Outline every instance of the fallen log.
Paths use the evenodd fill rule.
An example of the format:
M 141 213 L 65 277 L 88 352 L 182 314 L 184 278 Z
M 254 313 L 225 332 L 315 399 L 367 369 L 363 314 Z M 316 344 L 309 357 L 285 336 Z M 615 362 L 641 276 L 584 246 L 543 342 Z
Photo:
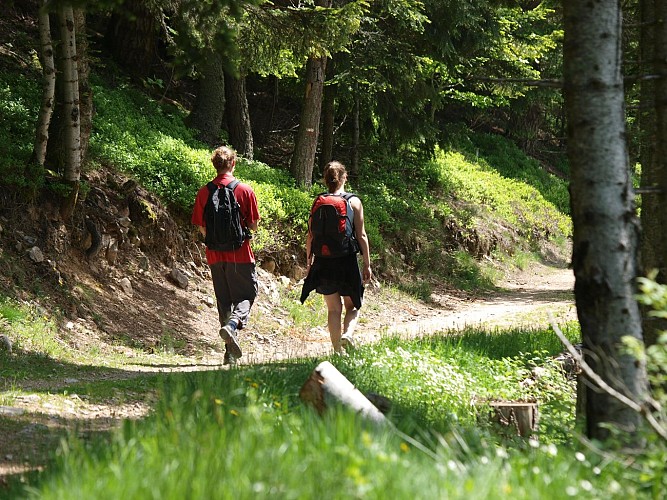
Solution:
M 372 422 L 379 424 L 388 422 L 385 417 L 371 401 L 328 361 L 324 361 L 317 366 L 301 388 L 299 395 L 302 401 L 313 406 L 322 416 L 328 408 L 337 405 L 353 410 Z

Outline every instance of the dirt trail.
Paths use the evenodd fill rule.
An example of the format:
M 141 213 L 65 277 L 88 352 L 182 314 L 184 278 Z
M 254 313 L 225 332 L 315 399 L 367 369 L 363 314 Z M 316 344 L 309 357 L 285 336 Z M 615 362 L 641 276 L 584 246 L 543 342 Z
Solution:
M 467 326 L 508 327 L 512 326 L 545 327 L 549 325 L 549 314 L 558 322 L 577 320 L 573 297 L 574 277 L 571 269 L 545 266 L 537 264 L 502 283 L 499 291 L 491 292 L 481 297 L 462 297 L 458 294 L 433 295 L 433 303 L 425 304 L 414 301 L 407 303 L 392 302 L 371 287 L 367 291 L 364 307 L 361 311 L 361 319 L 355 335 L 358 344 L 374 342 L 385 336 L 398 335 L 407 338 L 453 329 L 461 329 Z M 244 362 L 248 363 L 273 361 L 297 356 L 318 356 L 332 354 L 327 328 L 323 325 L 312 329 L 302 338 L 277 338 L 267 345 L 251 341 Z
M 362 317 L 355 336 L 358 344 L 373 342 L 387 335 L 398 335 L 408 338 L 466 326 L 513 327 L 520 326 L 543 327 L 549 325 L 548 312 L 560 322 L 577 319 L 572 296 L 574 278 L 571 270 L 540 265 L 513 277 L 502 285 L 502 289 L 482 297 L 468 297 L 457 294 L 434 295 L 432 303 L 426 304 L 415 301 L 397 303 L 397 298 L 371 287 L 367 291 Z M 118 426 L 123 419 L 143 418 L 150 410 L 150 402 L 124 394 L 101 401 L 92 402 L 75 394 L 62 393 L 62 389 L 92 376 L 86 375 L 74 380 L 55 377 L 48 380 L 17 380 L 12 388 L 22 390 L 25 394 L 9 399 L 9 405 L 0 406 L 0 414 L 11 427 L 0 434 L 0 492 L 7 477 L 43 467 L 64 433 L 74 428 L 82 435 L 108 430 Z M 209 283 L 202 279 L 196 291 L 182 292 L 172 290 L 167 293 L 191 306 L 192 314 L 175 314 L 183 323 L 171 325 L 187 333 L 191 342 L 198 342 L 206 348 L 206 353 L 181 358 L 168 364 L 135 362 L 129 356 L 118 371 L 100 370 L 95 379 L 123 379 L 136 377 L 148 372 L 165 372 L 221 369 L 222 353 L 215 308 L 197 306 L 202 297 L 212 294 Z M 298 357 L 318 357 L 331 354 L 332 350 L 325 324 L 299 333 L 289 329 L 288 313 L 282 318 L 266 316 L 269 299 L 266 293 L 257 304 L 257 320 L 242 334 L 241 343 L 244 350 L 243 364 L 264 363 Z M 135 301 L 133 305 L 125 304 L 124 311 L 126 316 L 140 301 Z M 153 293 L 164 288 L 154 286 Z M 166 297 L 156 297 L 162 304 Z M 92 335 L 90 331 L 83 331 L 88 336 Z
M 574 276 L 570 269 L 551 268 L 540 266 L 513 278 L 502 285 L 504 290 L 476 300 L 452 311 L 442 312 L 434 316 L 392 326 L 388 333 L 398 333 L 410 336 L 416 334 L 426 334 L 449 329 L 459 329 L 469 326 L 483 325 L 500 327 L 517 326 L 541 326 L 547 323 L 549 313 L 562 320 L 573 320 L 577 318 L 573 298 Z

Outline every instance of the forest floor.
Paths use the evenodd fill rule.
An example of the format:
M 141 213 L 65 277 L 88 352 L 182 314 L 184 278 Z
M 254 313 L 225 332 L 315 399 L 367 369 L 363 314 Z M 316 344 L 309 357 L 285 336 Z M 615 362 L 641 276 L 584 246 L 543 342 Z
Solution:
M 195 279 L 188 290 L 178 289 L 158 274 L 150 278 L 134 279 L 133 296 L 126 296 L 113 287 L 106 291 L 99 290 L 97 303 L 92 305 L 106 327 L 106 333 L 101 333 L 92 323 L 81 318 L 66 325 L 69 345 L 100 352 L 100 360 L 119 353 L 122 360 L 110 368 L 108 361 L 100 363 L 99 370 L 85 370 L 73 377 L 62 377 L 57 372 L 45 379 L 24 379 L 12 381 L 10 391 L 5 391 L 0 413 L 0 419 L 7 427 L 0 435 L 0 490 L 10 476 L 42 468 L 59 444 L 61 437 L 72 431 L 84 436 L 115 429 L 122 420 L 142 418 L 151 411 L 151 397 L 122 389 L 111 391 L 108 397 L 90 397 L 69 393 L 69 387 L 97 381 L 121 381 L 159 372 L 176 372 L 227 369 L 222 363 L 222 345 L 218 335 L 217 314 L 209 302 L 213 294 L 209 281 L 203 276 Z M 574 278 L 572 271 L 562 266 L 535 264 L 528 269 L 515 272 L 501 283 L 496 291 L 474 296 L 458 292 L 434 293 L 428 303 L 406 298 L 403 294 L 378 286 L 368 287 L 360 321 L 355 336 L 358 344 L 373 342 L 386 335 L 398 335 L 408 338 L 469 326 L 484 326 L 488 328 L 547 327 L 552 319 L 560 324 L 576 320 L 573 293 Z M 260 295 L 253 309 L 253 320 L 239 337 L 244 354 L 239 364 L 264 363 L 298 357 L 318 358 L 331 354 L 332 350 L 325 324 L 296 328 L 288 310 L 288 303 L 278 297 L 287 294 L 295 297 L 300 289 L 300 283 L 260 271 Z M 113 332 L 134 331 L 136 337 L 143 335 L 146 346 L 154 336 L 159 349 L 160 334 L 155 333 L 155 325 L 160 325 L 163 344 L 165 331 L 170 332 L 171 343 L 181 346 L 178 355 L 167 357 L 156 354 L 153 359 L 135 355 L 136 351 L 112 341 Z

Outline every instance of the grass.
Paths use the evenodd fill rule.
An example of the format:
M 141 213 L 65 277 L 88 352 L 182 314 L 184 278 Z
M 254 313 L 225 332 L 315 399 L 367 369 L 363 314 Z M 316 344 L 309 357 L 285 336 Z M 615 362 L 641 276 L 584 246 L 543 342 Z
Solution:
M 573 389 L 548 361 L 560 349 L 551 332 L 510 330 L 493 332 L 469 330 L 407 342 L 392 338 L 358 349 L 350 357 L 332 359 L 340 371 L 361 390 L 381 393 L 394 403 L 389 417 L 395 426 L 376 429 L 342 408 L 334 408 L 322 418 L 299 401 L 298 390 L 319 360 L 296 360 L 275 365 L 246 366 L 230 370 L 152 376 L 139 385 L 135 379 L 118 385 L 105 383 L 69 388 L 87 399 L 127 391 L 159 395 L 152 414 L 142 421 L 127 421 L 121 429 L 109 436 L 84 440 L 73 435 L 65 441 L 48 471 L 8 491 L 29 498 L 356 498 L 463 498 L 550 498 L 572 496 L 587 498 L 635 496 L 642 490 L 637 482 L 621 481 L 618 463 L 605 461 L 573 442 Z M 504 437 L 478 417 L 481 408 L 470 403 L 491 397 L 532 398 L 540 402 L 541 418 L 539 442 Z M 519 386 L 536 364 L 547 370 L 543 380 L 531 386 Z M 573 326 L 566 333 L 574 341 L 579 333 Z

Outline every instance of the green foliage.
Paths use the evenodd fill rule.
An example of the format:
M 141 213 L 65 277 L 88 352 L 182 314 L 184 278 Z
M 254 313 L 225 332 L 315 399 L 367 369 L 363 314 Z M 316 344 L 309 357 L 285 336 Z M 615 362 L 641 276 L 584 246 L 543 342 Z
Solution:
M 134 176 L 146 187 L 183 213 L 190 213 L 198 189 L 216 175 L 210 161 L 210 150 L 196 140 L 193 131 L 183 124 L 184 112 L 172 107 L 164 107 L 129 88 L 110 89 L 100 84 L 95 89 L 97 108 L 94 133 L 91 139 L 91 153 L 99 163 L 109 163 Z M 259 162 L 251 162 L 240 158 L 234 175 L 252 186 L 256 192 L 262 221 L 255 237 L 254 246 L 256 250 L 278 250 L 303 240 L 310 203 L 309 195 L 293 187 L 294 182 L 289 175 Z
M 520 234 L 529 239 L 548 239 L 555 236 L 571 234 L 570 219 L 527 181 L 512 180 L 502 175 L 495 169 L 495 165 L 479 159 L 475 160 L 467 159 L 463 154 L 454 152 L 441 152 L 438 158 L 438 164 L 441 168 L 445 187 L 454 199 L 475 201 L 474 210 L 485 210 L 492 213 L 502 221 L 518 229 Z
M 568 188 L 568 182 L 548 172 L 537 160 L 530 158 L 513 143 L 499 136 L 490 134 L 473 134 L 459 144 L 466 152 L 466 156 L 477 161 L 481 158 L 488 165 L 504 177 L 528 184 L 540 192 L 543 198 L 552 204 L 557 210 L 566 215 L 570 215 L 570 204 Z
M 624 346 L 627 352 L 646 363 L 646 369 L 651 388 L 651 395 L 657 403 L 657 409 L 653 409 L 654 417 L 660 426 L 664 427 L 667 420 L 667 386 L 665 382 L 667 371 L 667 331 L 662 331 L 659 336 L 656 343 L 647 348 L 639 341 L 632 337 L 623 337 Z M 639 489 L 649 496 L 656 498 L 667 490 L 667 442 L 651 429 L 646 429 L 644 438 L 647 444 L 641 452 L 638 462 L 639 474 L 625 473 L 627 480 L 636 484 Z M 654 317 L 667 318 L 667 286 L 656 282 L 657 271 L 653 271 L 646 277 L 638 277 L 639 287 L 638 301 L 650 308 L 649 314 Z
M 235 26 L 239 36 L 239 59 L 244 70 L 254 72 L 264 76 L 271 75 L 296 77 L 298 70 L 302 68 L 308 57 L 328 56 L 345 50 L 353 34 L 359 30 L 360 24 L 368 8 L 368 0 L 355 0 L 346 2 L 340 7 L 327 8 L 317 7 L 311 2 L 301 2 L 298 7 L 278 8 L 272 2 L 265 2 L 260 6 L 246 8 L 243 17 Z
M 597 456 L 589 450 L 579 450 L 572 433 L 573 392 L 548 357 L 555 352 L 550 331 L 501 331 L 489 334 L 478 330 L 408 342 L 388 338 L 376 346 L 365 346 L 348 358 L 337 358 L 337 368 L 363 391 L 372 390 L 389 398 L 394 403 L 389 418 L 398 426 L 370 427 L 357 415 L 333 405 L 323 419 L 299 401 L 299 389 L 312 370 L 316 360 L 285 362 L 281 366 L 257 365 L 227 370 L 174 374 L 124 384 L 128 390 L 152 392 L 157 386 L 159 396 L 152 415 L 141 421 L 129 421 L 111 436 L 84 440 L 74 435 L 64 441 L 49 471 L 26 484 L 16 483 L 10 493 L 27 498 L 147 498 L 255 498 L 259 497 L 306 498 L 383 498 L 389 490 L 394 498 L 436 498 L 506 498 L 547 498 L 579 495 L 588 498 L 635 497 L 642 487 L 626 478 L 635 470 Z M 493 395 L 536 399 L 543 409 L 539 440 L 506 442 L 475 418 L 482 407 L 472 406 Z M 561 398 L 570 416 L 543 428 L 542 423 L 550 418 L 550 400 Z M 71 389 L 95 402 L 98 394 L 108 393 L 109 383 Z M 532 385 L 518 383 L 530 379 L 532 367 L 539 365 L 548 373 L 542 381 Z
M 458 141 L 467 156 L 441 152 L 435 160 L 423 146 L 403 147 L 389 155 L 388 148 L 379 148 L 373 157 L 365 159 L 356 178 L 351 179 L 347 189 L 357 192 L 364 202 L 367 232 L 371 243 L 372 258 L 379 265 L 400 268 L 405 265 L 427 278 L 412 292 L 427 299 L 435 281 L 446 281 L 467 290 L 490 287 L 492 281 L 475 259 L 458 250 L 471 251 L 465 240 L 492 240 L 507 227 L 532 241 L 569 234 L 569 223 L 566 217 L 554 210 L 554 206 L 566 214 L 567 194 L 563 182 L 544 174 L 535 162 L 527 159 L 517 148 L 500 138 L 474 134 Z M 178 212 L 189 215 L 197 189 L 215 175 L 210 161 L 210 149 L 197 140 L 194 132 L 184 125 L 185 112 L 178 107 L 160 104 L 123 82 L 113 89 L 95 76 L 93 90 L 96 112 L 90 146 L 90 159 L 93 164 L 110 165 L 131 175 Z M 303 246 L 312 194 L 296 188 L 289 174 L 256 161 L 240 159 L 236 171 L 238 178 L 252 185 L 257 194 L 262 221 L 254 240 L 255 250 L 273 252 L 289 249 L 296 254 Z M 35 172 L 34 179 L 26 180 L 26 173 L 16 165 L 24 165 L 31 149 L 29 118 L 37 112 L 25 103 L 37 101 L 38 89 L 26 83 L 27 77 L 18 75 L 14 84 L 3 86 L 3 118 L 0 122 L 0 132 L 23 138 L 22 146 L 7 140 L 9 149 L 0 161 L 0 168 L 9 171 L 2 179 L 15 178 L 17 183 L 43 182 L 43 173 Z M 404 17 L 398 9 L 394 22 L 407 23 L 417 30 L 423 21 L 416 11 Z M 48 184 L 53 191 L 59 187 L 56 181 Z M 471 151 L 481 152 L 481 156 L 472 158 Z M 505 250 L 512 252 L 513 241 Z
M 37 115 L 40 98 L 39 85 L 37 81 L 10 73 L 0 72 L 0 185 L 21 187 L 30 186 L 34 188 L 41 186 L 43 179 L 39 172 L 32 172 L 33 175 L 26 176 L 25 167 L 32 153 L 35 137 L 35 119 Z

